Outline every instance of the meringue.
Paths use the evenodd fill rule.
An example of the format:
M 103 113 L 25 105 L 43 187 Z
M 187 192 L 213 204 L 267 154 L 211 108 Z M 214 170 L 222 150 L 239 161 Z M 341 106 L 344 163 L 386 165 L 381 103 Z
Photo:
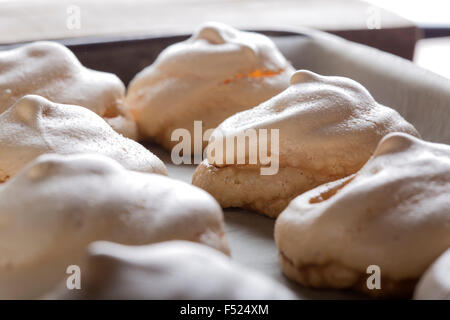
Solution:
M 279 250 L 282 269 L 287 277 L 304 285 L 314 287 L 349 288 L 380 296 L 410 296 L 417 281 L 431 263 L 450 246 L 450 146 L 422 141 L 404 133 L 393 133 L 382 139 L 370 160 L 355 175 L 318 187 L 295 198 L 277 219 L 275 226 L 275 239 Z M 381 288 L 369 290 L 367 284 L 367 268 L 371 265 L 378 266 L 381 272 Z
M 278 130 L 279 137 L 275 154 L 270 155 L 276 159 L 279 170 L 275 175 L 261 175 L 260 169 L 264 166 L 258 157 L 256 164 L 240 164 L 239 160 L 251 158 L 250 150 L 264 147 L 260 144 L 251 146 L 245 149 L 245 153 L 240 159 L 235 151 L 231 156 L 232 164 L 226 161 L 228 149 L 222 154 L 224 158 L 213 156 L 208 151 L 208 158 L 198 166 L 192 180 L 194 185 L 199 186 L 213 195 L 223 207 L 245 207 L 275 218 L 294 197 L 321 184 L 342 178 L 359 170 L 372 154 L 381 138 L 391 132 L 403 132 L 418 136 L 417 130 L 394 110 L 377 103 L 363 86 L 349 78 L 323 76 L 303 70 L 292 75 L 290 87 L 276 96 L 254 108 L 238 113 L 222 122 L 211 135 L 208 149 L 215 149 L 216 144 L 224 144 L 224 140 L 244 135 L 247 130 Z
M 193 136 L 193 120 L 202 120 L 204 131 L 214 128 L 222 121 L 235 113 L 257 105 L 285 89 L 289 84 L 289 78 L 294 70 L 290 64 L 282 55 L 271 40 L 262 34 L 239 31 L 229 26 L 219 23 L 208 23 L 204 25 L 187 40 L 167 47 L 158 57 L 154 63 L 137 74 L 130 84 L 126 98 L 126 104 L 137 122 L 140 134 L 145 138 L 154 140 L 168 149 L 172 148 L 178 141 L 172 141 L 171 136 L 174 129 L 186 128 Z
M 262 299 L 295 299 L 294 294 L 284 286 L 254 271 L 239 265 L 223 254 L 206 246 L 186 241 L 171 241 L 162 243 L 144 246 L 128 246 L 107 242 L 95 242 L 89 246 L 80 290 L 68 290 L 64 284 L 45 297 L 49 299 L 167 299 L 200 300 L 221 299 L 232 300 L 249 299 L 253 300 Z
M 450 247 L 431 265 L 423 275 L 420 280 L 415 289 L 414 298 L 420 300 L 450 300 Z
M 0 298 L 30 298 L 47 291 L 63 278 L 68 265 L 77 265 L 87 245 L 95 240 L 106 240 L 132 245 L 139 245 L 178 239 L 203 243 L 228 254 L 229 250 L 224 232 L 223 213 L 215 200 L 205 192 L 188 184 L 159 175 L 126 170 L 112 159 L 103 156 L 80 154 L 67 156 L 53 155 L 41 155 L 7 183 L 0 185 L 0 287 Z
M 140 144 L 117 133 L 100 117 L 90 110 L 81 107 L 54 103 L 42 97 L 34 95 L 27 95 L 19 100 L 0 115 L 0 182 L 3 182 L 13 176 L 24 166 L 39 155 L 46 153 L 71 154 L 76 153 L 98 153 L 113 158 L 126 168 L 132 170 L 157 173 L 167 175 L 167 171 L 163 162 Z
M 135 122 L 123 104 L 125 88 L 120 79 L 110 73 L 95 71 L 84 67 L 70 50 L 64 46 L 55 42 L 35 42 L 10 50 L 0 51 L 0 113 L 5 111 L 19 99 L 28 94 L 36 94 L 58 103 L 82 106 L 88 108 L 102 117 L 118 132 L 130 138 L 136 139 L 137 130 Z

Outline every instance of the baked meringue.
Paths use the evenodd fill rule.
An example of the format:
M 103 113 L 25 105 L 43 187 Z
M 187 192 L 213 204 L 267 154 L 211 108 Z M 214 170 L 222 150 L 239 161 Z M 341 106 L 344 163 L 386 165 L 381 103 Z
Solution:
M 68 290 L 65 283 L 46 296 L 47 299 L 166 299 L 200 300 L 221 299 L 231 300 L 286 299 L 295 299 L 294 294 L 284 286 L 254 271 L 239 265 L 223 254 L 206 246 L 186 241 L 171 241 L 145 246 L 128 246 L 103 241 L 90 244 L 85 262 L 83 280 L 80 290 Z
M 13 176 L 24 166 L 39 155 L 46 153 L 71 154 L 76 153 L 98 153 L 113 158 L 128 169 L 137 171 L 157 173 L 167 175 L 166 167 L 160 159 L 138 143 L 117 133 L 99 116 L 86 108 L 76 106 L 54 103 L 42 97 L 34 95 L 27 95 L 19 100 L 0 115 L 0 182 L 3 182 Z
M 123 104 L 125 89 L 124 85 L 118 77 L 110 73 L 95 71 L 84 67 L 70 50 L 64 46 L 55 42 L 35 42 L 10 50 L 0 51 L 0 113 L 6 110 L 22 97 L 29 94 L 36 94 L 58 103 L 82 106 L 88 108 L 102 117 L 118 132 L 132 139 L 136 138 L 137 130 L 135 122 Z
M 66 156 L 53 155 L 41 155 L 7 183 L 0 185 L 0 287 L 0 298 L 30 298 L 44 293 L 64 277 L 68 265 L 77 265 L 87 245 L 95 240 L 106 240 L 131 245 L 139 245 L 178 239 L 203 243 L 227 253 L 229 251 L 224 232 L 223 214 L 217 202 L 205 192 L 188 184 L 156 174 L 148 174 L 127 170 L 109 157 L 82 154 Z
M 403 132 L 418 136 L 417 130 L 394 110 L 377 103 L 363 86 L 349 78 L 323 76 L 307 71 L 301 70 L 292 75 L 290 87 L 276 96 L 254 108 L 235 114 L 220 124 L 212 134 L 208 147 L 208 157 L 197 168 L 192 180 L 194 185 L 199 186 L 213 195 L 223 207 L 245 207 L 275 218 L 294 197 L 321 184 L 345 177 L 359 170 L 372 154 L 381 138 L 391 132 Z M 216 145 L 226 145 L 225 140 L 234 139 L 245 136 L 248 131 L 256 132 L 259 138 L 266 132 L 268 144 L 267 150 L 272 159 L 270 166 L 275 163 L 275 174 L 265 175 L 262 170 L 266 167 L 259 154 L 254 165 L 245 160 L 252 158 L 251 150 L 262 150 L 265 146 L 256 140 L 247 144 L 244 153 L 239 156 L 235 150 L 227 148 L 223 154 L 212 152 L 222 148 Z M 273 139 L 272 131 L 276 131 L 278 139 Z
M 171 139 L 172 132 L 176 129 L 185 128 L 194 136 L 193 124 L 195 120 L 202 120 L 203 131 L 217 127 L 220 122 L 237 112 L 253 107 L 275 95 L 288 87 L 290 75 L 295 71 L 269 38 L 261 34 L 241 31 L 220 23 L 211 22 L 205 24 L 187 40 L 173 45 L 163 50 L 154 63 L 137 74 L 128 87 L 126 104 L 137 122 L 140 134 L 145 138 L 154 140 L 169 149 L 179 142 Z
M 431 265 L 423 275 L 417 285 L 414 294 L 414 298 L 420 300 L 450 300 L 450 247 Z
M 431 263 L 450 246 L 450 146 L 422 141 L 404 133 L 393 133 L 382 139 L 371 158 L 355 175 L 318 187 L 295 198 L 277 219 L 275 226 L 275 239 L 279 249 L 281 266 L 287 277 L 304 285 L 314 287 L 349 288 L 380 296 L 410 296 L 417 281 Z M 380 288 L 368 288 L 369 266 L 379 267 Z

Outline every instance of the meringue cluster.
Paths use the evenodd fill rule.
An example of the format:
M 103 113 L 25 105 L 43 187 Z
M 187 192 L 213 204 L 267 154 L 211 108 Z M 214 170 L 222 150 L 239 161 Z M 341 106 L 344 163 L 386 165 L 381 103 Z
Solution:
M 160 298 L 293 299 L 295 295 L 282 285 L 230 261 L 230 252 L 225 234 L 222 209 L 212 196 L 197 187 L 166 177 L 167 169 L 162 161 L 135 140 L 147 138 L 145 126 L 150 119 L 138 118 L 134 107 L 126 107 L 125 86 L 115 75 L 85 68 L 70 50 L 60 44 L 49 42 L 35 42 L 15 49 L 0 52 L 0 240 L 0 299 L 29 298 L 84 298 L 101 299 Z M 191 61 L 184 65 L 184 72 L 187 77 L 205 57 L 214 56 L 213 63 L 198 69 L 214 71 L 213 65 L 223 65 L 223 61 L 234 62 L 234 68 L 224 67 L 225 72 L 212 72 L 206 82 L 215 81 L 219 91 L 237 92 L 242 98 L 221 104 L 224 114 L 214 116 L 210 125 L 215 125 L 236 111 L 248 108 L 283 90 L 287 85 L 289 72 L 294 71 L 268 37 L 251 33 L 243 33 L 221 24 L 211 24 L 201 29 L 186 46 L 186 50 L 161 67 L 163 86 L 174 79 L 166 73 L 175 61 L 191 56 Z M 72 267 L 81 268 L 86 276 L 82 291 L 68 291 L 66 285 L 67 271 Z M 238 86 L 245 85 L 260 96 L 246 101 Z M 197 110 L 198 116 L 214 105 L 206 105 Z M 210 50 L 202 56 L 187 53 L 193 49 L 200 53 Z M 188 104 L 183 107 L 185 115 L 192 112 Z M 163 121 L 165 115 L 161 112 L 157 121 Z M 174 93 L 181 83 L 168 90 Z M 142 274 L 142 265 L 147 271 Z M 164 95 L 155 99 L 166 99 Z
M 35 42 L 0 54 L 0 299 L 29 298 L 60 299 L 296 299 L 295 294 L 281 284 L 231 261 L 222 208 L 237 207 L 246 208 L 276 219 L 274 233 L 281 269 L 288 278 L 306 287 L 352 289 L 376 296 L 450 299 L 450 146 L 421 140 L 419 132 L 395 110 L 379 104 L 361 84 L 348 78 L 321 75 L 305 70 L 296 71 L 267 36 L 252 32 L 243 32 L 219 23 L 206 23 L 187 40 L 164 49 L 154 63 L 137 74 L 125 91 L 125 86 L 115 75 L 85 68 L 70 50 L 55 42 Z M 173 130 L 182 129 L 193 135 L 195 121 L 202 121 L 202 130 L 213 129 L 209 141 L 203 142 L 206 157 L 195 170 L 191 185 L 168 177 L 166 164 L 135 140 L 157 142 L 168 150 L 179 142 L 173 139 Z M 257 133 L 239 155 L 234 147 L 218 155 L 208 152 L 246 135 L 249 129 Z M 82 268 L 84 277 L 82 290 L 67 290 L 67 266 Z M 367 270 L 382 270 L 375 290 L 368 285 Z M 276 173 L 260 174 L 270 164 L 262 156 L 263 148 L 269 161 L 276 161 Z M 259 151 L 253 163 L 245 162 L 252 157 L 251 150 Z

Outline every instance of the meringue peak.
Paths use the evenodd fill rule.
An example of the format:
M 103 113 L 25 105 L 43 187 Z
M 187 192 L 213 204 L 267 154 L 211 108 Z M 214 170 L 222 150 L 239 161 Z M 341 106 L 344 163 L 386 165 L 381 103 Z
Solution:
M 213 44 L 223 44 L 227 42 L 232 39 L 236 38 L 238 34 L 237 30 L 222 23 L 216 22 L 207 22 L 200 28 L 198 30 L 192 37 L 192 39 L 203 39 L 207 40 Z
M 27 95 L 17 101 L 14 106 L 13 109 L 18 117 L 22 122 L 26 124 L 31 125 L 39 118 L 38 115 L 42 113 L 45 104 L 45 100 L 38 96 L 34 95 Z
M 57 154 L 44 154 L 28 165 L 24 170 L 24 176 L 33 182 L 43 178 L 47 179 L 52 176 L 77 175 L 90 174 L 104 175 L 125 169 L 116 162 L 108 157 L 104 157 L 93 154 L 74 154 L 69 157 Z M 102 162 L 97 161 L 98 157 L 102 158 Z

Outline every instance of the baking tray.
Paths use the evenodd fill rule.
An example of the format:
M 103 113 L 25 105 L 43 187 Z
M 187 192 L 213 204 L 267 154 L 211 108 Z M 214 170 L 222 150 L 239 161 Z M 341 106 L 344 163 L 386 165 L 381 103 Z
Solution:
M 409 61 L 369 47 L 344 40 L 336 36 L 310 29 L 297 29 L 293 30 L 258 30 L 273 39 L 283 53 L 296 69 L 307 69 L 325 75 L 336 75 L 349 77 L 361 83 L 370 91 L 377 101 L 395 109 L 417 128 L 424 139 L 449 144 L 450 140 L 450 80 L 420 68 Z M 262 272 L 290 287 L 302 299 L 315 299 L 364 298 L 364 296 L 349 291 L 321 290 L 308 289 L 288 280 L 283 276 L 278 263 L 277 249 L 273 239 L 274 220 L 247 210 L 235 209 L 225 209 L 224 213 L 226 224 L 226 231 L 233 258 L 242 264 Z M 95 69 L 116 73 L 126 85 L 137 72 L 152 63 L 159 53 L 167 46 L 186 39 L 189 35 L 175 35 L 162 37 L 83 38 L 60 41 L 71 49 L 85 66 Z M 195 169 L 194 165 L 172 165 L 169 152 L 154 144 L 145 145 L 166 163 L 170 177 L 190 183 L 192 175 Z M 20 44 L 0 46 L 0 50 L 20 45 Z

